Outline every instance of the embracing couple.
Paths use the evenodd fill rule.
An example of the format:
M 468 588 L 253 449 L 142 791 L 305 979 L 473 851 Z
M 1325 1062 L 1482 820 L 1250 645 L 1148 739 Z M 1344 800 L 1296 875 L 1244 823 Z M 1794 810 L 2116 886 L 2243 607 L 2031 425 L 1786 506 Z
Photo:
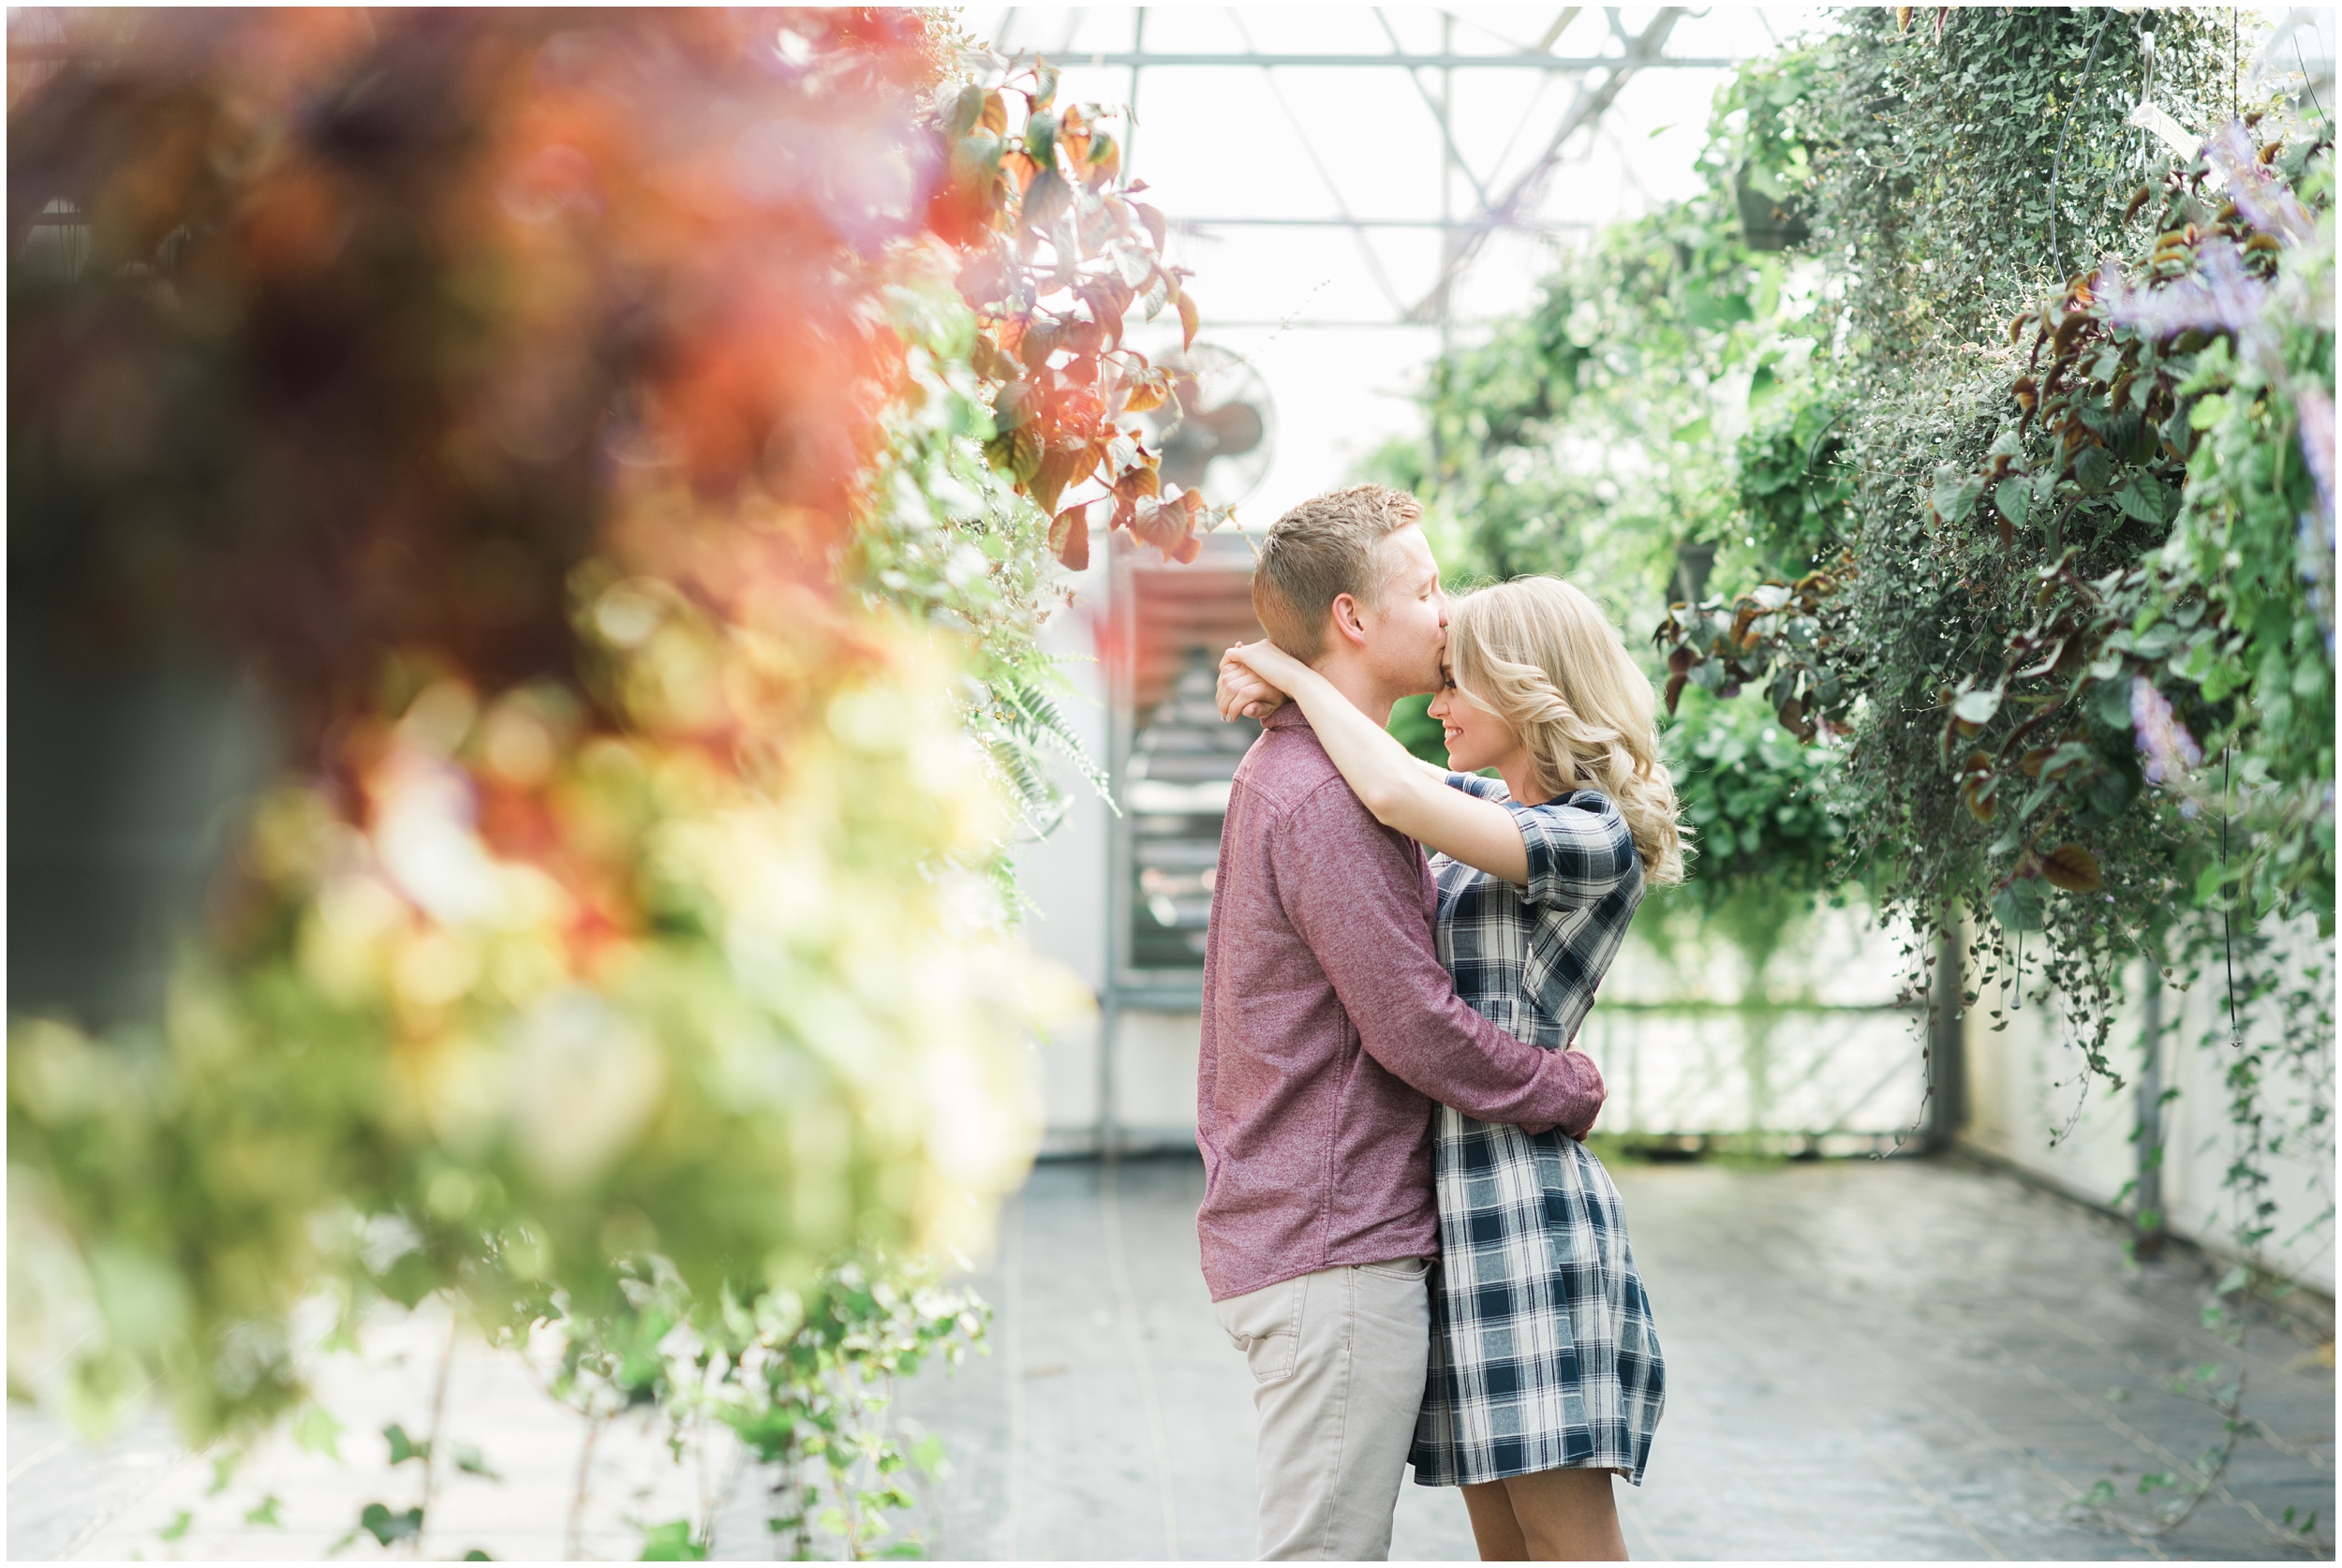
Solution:
M 1648 884 L 1682 879 L 1675 792 L 1656 752 L 1652 688 L 1593 601 L 1557 578 L 1519 579 L 1447 602 L 1414 498 L 1376 485 L 1314 497 L 1281 518 L 1258 550 L 1253 607 L 1270 640 L 1230 650 L 1220 674 L 1222 714 L 1263 717 L 1266 729 L 1237 772 L 1223 834 L 1207 951 L 1197 1106 L 1208 1188 L 1198 1217 L 1203 1268 L 1223 1328 L 1247 1357 L 1257 1387 L 1260 1556 L 1266 1560 L 1385 1560 L 1404 1465 L 1422 1485 L 1460 1487 L 1484 1560 L 1624 1558 L 1610 1476 L 1640 1481 L 1663 1403 L 1662 1358 L 1612 1181 L 1582 1143 L 1605 1098 L 1600 1073 L 1573 1040 Z M 1454 772 L 1417 762 L 1384 729 L 1393 703 L 1430 691 Z

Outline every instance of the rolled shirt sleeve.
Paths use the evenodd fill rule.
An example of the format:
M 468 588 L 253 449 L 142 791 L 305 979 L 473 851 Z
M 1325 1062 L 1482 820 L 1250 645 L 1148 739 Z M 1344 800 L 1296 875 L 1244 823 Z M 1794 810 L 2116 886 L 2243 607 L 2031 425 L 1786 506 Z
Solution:
M 1288 920 L 1317 958 L 1368 1054 L 1405 1084 L 1475 1118 L 1491 1122 L 1558 1126 L 1574 1138 L 1582 1137 L 1597 1117 L 1606 1092 L 1597 1068 L 1582 1052 L 1539 1049 L 1503 1031 L 1456 996 L 1452 978 L 1438 961 L 1430 926 L 1432 893 L 1422 853 L 1411 839 L 1380 826 L 1328 792 L 1347 788 L 1337 782 L 1297 805 L 1271 848 L 1271 867 Z

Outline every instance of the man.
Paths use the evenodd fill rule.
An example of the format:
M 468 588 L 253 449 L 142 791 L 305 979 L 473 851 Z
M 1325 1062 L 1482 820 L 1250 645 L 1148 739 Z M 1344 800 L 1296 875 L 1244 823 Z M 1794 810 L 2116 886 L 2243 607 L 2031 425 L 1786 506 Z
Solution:
M 1485 1120 L 1586 1132 L 1602 1104 L 1601 1077 L 1582 1053 L 1541 1050 L 1506 1035 L 1458 999 L 1432 945 L 1435 887 L 1419 846 L 1376 821 L 1341 777 L 1296 703 L 1277 708 L 1236 775 L 1223 828 L 1204 971 L 1197 1128 L 1208 1182 L 1198 1220 L 1203 1266 L 1223 1328 L 1247 1356 L 1257 1385 L 1260 1557 L 1264 1560 L 1382 1561 L 1425 1383 L 1430 1328 L 1429 1265 L 1439 1253 L 1430 1149 L 1434 1099 Z M 1262 542 L 1253 587 L 1256 615 L 1276 643 L 1311 665 L 1379 724 L 1399 698 L 1436 690 L 1445 645 L 1445 602 L 1414 498 L 1371 484 L 1320 496 L 1285 514 Z M 1223 681 L 1223 705 L 1242 704 Z

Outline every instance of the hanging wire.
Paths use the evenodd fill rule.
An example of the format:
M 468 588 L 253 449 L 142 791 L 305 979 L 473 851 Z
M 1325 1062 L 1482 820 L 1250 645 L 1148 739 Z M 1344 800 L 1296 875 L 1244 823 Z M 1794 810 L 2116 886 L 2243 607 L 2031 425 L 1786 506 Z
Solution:
M 2305 58 L 2302 52 L 2299 40 L 2299 29 L 2296 28 L 2290 40 L 2296 53 L 2297 65 L 2302 70 L 2305 80 L 2304 90 L 2321 119 L 2325 121 L 2331 136 L 2334 125 L 2331 115 L 2327 114 L 2314 91 L 2314 82 L 2306 67 Z
M 2062 171 L 2062 159 L 2074 117 L 2080 111 L 2103 38 L 2116 13 L 2110 7 L 2094 37 L 2082 77 L 2077 84 L 2074 98 L 2061 123 L 2060 136 L 2053 165 L 2053 173 L 2049 187 L 2049 237 L 2053 267 L 2061 283 L 2068 277 L 2058 243 L 2056 222 L 2056 200 Z
M 1271 94 L 1293 128 L 1299 144 L 1335 204 L 1339 215 L 1346 221 L 1355 217 L 1332 175 L 1312 141 L 1308 128 L 1282 90 L 1273 67 L 1264 65 L 1261 68 Z M 1370 274 L 1398 316 L 1403 318 L 1407 309 L 1385 271 L 1378 255 L 1365 231 L 1354 226 L 1351 231 Z M 1248 52 L 1260 52 L 1236 7 L 1225 9 Z
M 2223 786 L 2220 831 L 2220 862 L 2221 867 L 2223 939 L 2227 979 L 2227 998 L 2231 1024 L 2231 1044 L 2242 1047 L 2243 1040 L 2238 1016 L 2233 963 L 2231 914 L 2226 888 L 2231 747 L 2223 747 Z

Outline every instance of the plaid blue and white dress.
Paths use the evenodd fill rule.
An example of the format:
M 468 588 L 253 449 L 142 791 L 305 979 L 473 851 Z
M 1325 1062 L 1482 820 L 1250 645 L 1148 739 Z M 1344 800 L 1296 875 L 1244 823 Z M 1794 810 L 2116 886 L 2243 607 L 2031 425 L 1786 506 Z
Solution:
M 1534 1137 L 1512 1126 L 1484 1123 L 1444 1105 L 1437 1108 L 1435 1178 L 1441 1234 L 1427 1390 L 1411 1457 L 1418 1485 L 1476 1484 L 1556 1469 L 1615 1470 L 1639 1485 L 1664 1403 L 1664 1367 L 1646 1294 L 1636 1271 L 1618 1192 L 1598 1160 L 1558 1129 Z M 1584 1017 L 1646 888 L 1627 824 L 1608 797 L 1582 790 L 1536 806 L 1513 803 L 1501 782 L 1451 773 L 1450 786 L 1508 806 L 1522 830 L 1530 878 L 1525 890 L 1442 855 L 1431 860 L 1439 889 L 1437 949 L 1464 1001 L 1515 1036 L 1550 1050 L 1565 1047 Z

